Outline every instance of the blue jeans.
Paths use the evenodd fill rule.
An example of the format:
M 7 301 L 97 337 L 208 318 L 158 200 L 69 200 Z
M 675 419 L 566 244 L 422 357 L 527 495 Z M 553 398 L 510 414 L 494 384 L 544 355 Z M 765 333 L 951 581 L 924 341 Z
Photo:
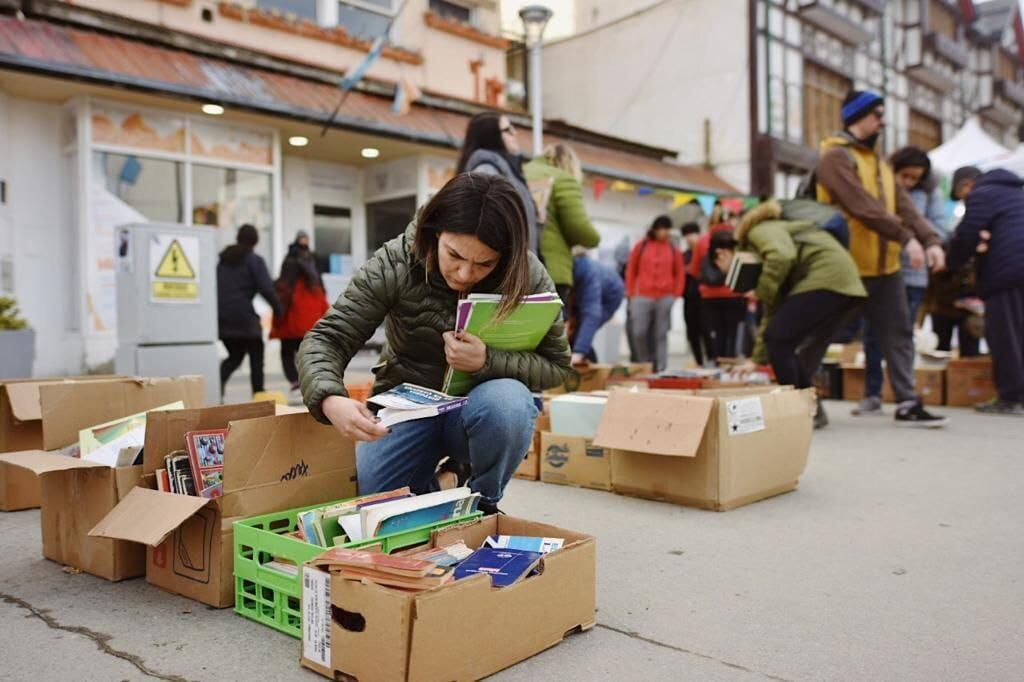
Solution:
M 445 455 L 470 464 L 471 474 L 468 485 L 473 492 L 479 492 L 486 503 L 495 504 L 501 499 L 506 485 L 530 448 L 537 411 L 530 390 L 518 380 L 496 379 L 478 385 L 468 393 L 469 403 L 461 409 L 435 418 L 409 421 L 393 426 L 389 435 L 379 441 L 358 444 L 356 455 L 359 494 L 370 494 L 408 486 L 417 495 L 438 490 L 435 472 L 438 463 Z
M 882 352 L 877 341 L 872 333 L 869 325 L 865 321 L 864 344 L 866 370 L 865 375 L 865 397 L 881 397 L 884 379 L 882 367 Z M 911 325 L 915 322 L 926 292 L 926 288 L 921 287 L 905 286 Z

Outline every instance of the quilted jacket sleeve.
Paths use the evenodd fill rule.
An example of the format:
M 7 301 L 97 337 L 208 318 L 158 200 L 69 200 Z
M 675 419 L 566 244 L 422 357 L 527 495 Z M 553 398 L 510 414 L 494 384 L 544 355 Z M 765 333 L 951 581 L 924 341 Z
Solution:
M 399 287 L 407 269 L 403 256 L 404 240 L 395 240 L 377 252 L 354 276 L 345 292 L 306 335 L 299 349 L 297 360 L 303 399 L 311 414 L 321 423 L 329 423 L 321 409 L 322 400 L 331 395 L 348 396 L 344 383 L 344 372 L 351 359 L 373 335 L 397 301 Z
M 564 240 L 569 247 L 580 245 L 589 249 L 597 247 L 600 241 L 600 235 L 590 220 L 586 211 L 581 188 L 578 182 L 569 175 L 556 177 L 552 193 L 552 199 L 557 211 L 559 226 Z
M 518 379 L 532 391 L 539 391 L 563 385 L 571 373 L 571 353 L 562 316 L 558 315 L 548 332 L 535 351 L 529 352 L 488 349 L 487 361 L 482 369 L 472 375 L 475 383 L 500 378 Z M 534 281 L 531 293 L 555 292 L 553 281 L 538 261 L 531 270 Z

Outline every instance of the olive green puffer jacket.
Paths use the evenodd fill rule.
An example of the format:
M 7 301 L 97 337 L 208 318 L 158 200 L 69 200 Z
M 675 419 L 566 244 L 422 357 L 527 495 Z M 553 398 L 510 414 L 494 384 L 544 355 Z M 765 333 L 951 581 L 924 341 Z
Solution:
M 324 398 L 333 395 L 347 396 L 343 381 L 345 369 L 354 355 L 370 338 L 381 323 L 385 324 L 386 342 L 379 362 L 373 369 L 376 379 L 373 392 L 377 394 L 405 382 L 440 390 L 446 369 L 442 333 L 454 329 L 458 294 L 449 288 L 436 270 L 428 275 L 422 262 L 417 261 L 412 249 L 416 228 L 412 223 L 403 235 L 388 242 L 356 273 L 345 292 L 305 337 L 297 354 L 303 400 L 316 420 L 328 423 L 319 406 Z M 512 352 L 489 349 L 485 366 L 472 376 L 479 382 L 499 378 L 517 379 L 535 391 L 562 385 L 570 374 L 570 350 L 560 315 L 535 352 Z M 554 292 L 554 285 L 540 261 L 530 254 L 531 293 Z M 498 293 L 496 278 L 492 276 L 477 284 L 474 293 Z

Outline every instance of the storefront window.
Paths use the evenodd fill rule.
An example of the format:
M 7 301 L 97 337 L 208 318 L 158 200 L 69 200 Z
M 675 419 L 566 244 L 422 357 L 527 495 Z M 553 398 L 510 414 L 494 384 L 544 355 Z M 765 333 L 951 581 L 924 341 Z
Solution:
M 314 246 L 321 272 L 346 275 L 352 275 L 352 231 L 351 212 L 348 208 L 318 205 L 314 207 Z
M 260 239 L 256 251 L 266 258 L 270 257 L 272 246 L 272 229 L 273 221 L 271 176 L 267 173 L 195 164 L 192 168 L 192 222 L 196 225 L 209 225 L 219 228 L 218 242 L 221 248 L 235 242 L 237 228 L 248 222 L 258 229 Z M 273 270 L 273 264 L 268 261 L 268 266 Z
M 99 151 L 94 153 L 95 177 L 103 186 L 113 204 L 121 203 L 140 214 L 149 221 L 170 222 L 182 222 L 184 176 L 182 163 L 174 161 Z

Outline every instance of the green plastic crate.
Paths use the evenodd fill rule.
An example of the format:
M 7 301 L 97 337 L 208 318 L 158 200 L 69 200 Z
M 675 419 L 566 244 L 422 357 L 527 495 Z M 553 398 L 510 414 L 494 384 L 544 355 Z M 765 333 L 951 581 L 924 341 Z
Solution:
M 285 535 L 296 530 L 298 513 L 327 505 L 319 504 L 254 517 L 234 523 L 234 565 L 236 613 L 297 638 L 301 638 L 301 565 L 327 550 Z M 385 553 L 427 542 L 433 531 L 482 516 L 482 512 L 477 511 L 472 514 L 358 542 L 347 543 L 342 547 L 356 549 L 380 543 Z M 294 576 L 264 566 L 275 557 L 293 562 L 299 569 Z

